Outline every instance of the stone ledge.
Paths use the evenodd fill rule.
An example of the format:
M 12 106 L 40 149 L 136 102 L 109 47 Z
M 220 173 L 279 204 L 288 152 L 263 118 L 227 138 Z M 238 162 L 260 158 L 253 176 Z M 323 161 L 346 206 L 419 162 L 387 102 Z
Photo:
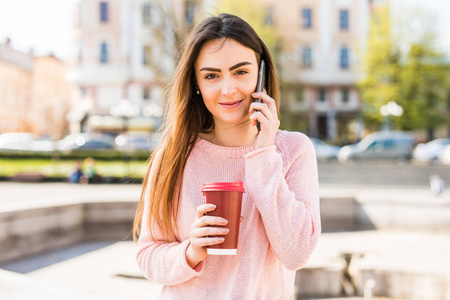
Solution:
M 8 299 L 23 300 L 33 299 L 36 300 L 77 300 L 81 299 L 86 300 L 115 300 L 116 298 L 106 296 L 89 294 L 66 286 L 51 284 L 32 279 L 20 274 L 0 269 L 0 288 L 2 295 L 7 295 Z
M 132 224 L 137 203 L 127 201 L 125 202 L 90 202 L 12 211 L 0 213 L 0 243 L 2 247 L 0 254 L 0 264 L 5 263 L 23 257 L 40 253 L 46 251 L 76 244 L 86 240 L 106 240 L 110 239 L 123 240 L 131 240 Z

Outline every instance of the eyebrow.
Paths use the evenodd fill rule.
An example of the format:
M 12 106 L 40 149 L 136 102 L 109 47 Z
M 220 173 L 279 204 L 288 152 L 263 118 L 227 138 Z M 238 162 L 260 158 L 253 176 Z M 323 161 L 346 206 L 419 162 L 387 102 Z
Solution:
M 233 70 L 245 65 L 249 65 L 253 63 L 246 61 L 244 61 L 236 64 L 229 68 L 229 71 L 233 71 Z M 209 67 L 204 67 L 199 71 L 208 71 L 217 72 L 221 72 L 221 69 Z

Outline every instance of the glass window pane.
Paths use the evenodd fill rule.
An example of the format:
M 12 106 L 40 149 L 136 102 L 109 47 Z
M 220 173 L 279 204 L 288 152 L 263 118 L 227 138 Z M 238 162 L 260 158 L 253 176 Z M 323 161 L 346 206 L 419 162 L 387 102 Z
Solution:
M 345 9 L 340 11 L 340 29 L 343 30 L 347 30 L 348 28 L 348 10 Z
M 349 65 L 349 51 L 347 47 L 344 47 L 340 49 L 340 68 L 343 69 L 348 69 Z
M 108 20 L 108 3 L 106 2 L 101 2 L 100 5 L 100 18 L 101 22 L 107 22 Z
M 312 28 L 312 14 L 311 9 L 307 8 L 306 8 L 302 10 L 302 27 L 305 28 Z
M 107 63 L 108 61 L 108 45 L 106 43 L 102 43 L 101 46 L 101 51 L 100 62 L 103 63 Z

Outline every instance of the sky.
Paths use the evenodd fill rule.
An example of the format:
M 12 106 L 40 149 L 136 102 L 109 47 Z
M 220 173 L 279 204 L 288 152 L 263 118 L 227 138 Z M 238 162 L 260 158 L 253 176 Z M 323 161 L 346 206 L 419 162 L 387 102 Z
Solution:
M 44 55 L 52 53 L 61 59 L 65 60 L 68 59 L 71 47 L 72 14 L 73 0 L 0 0 L 0 43 L 4 43 L 9 36 L 11 40 L 12 47 L 20 51 L 27 52 L 32 48 L 35 55 Z
M 35 55 L 43 55 L 52 53 L 61 59 L 65 60 L 69 59 L 71 48 L 72 12 L 74 0 L 0 0 L 0 43 L 4 43 L 7 37 L 11 38 L 12 47 L 20 51 L 28 52 L 32 47 Z M 395 3 L 401 8 L 409 8 L 414 5 L 422 5 L 421 9 L 429 14 L 435 22 L 434 26 L 439 32 L 439 36 L 437 41 L 442 51 L 450 53 L 450 16 L 450 0 L 389 0 Z

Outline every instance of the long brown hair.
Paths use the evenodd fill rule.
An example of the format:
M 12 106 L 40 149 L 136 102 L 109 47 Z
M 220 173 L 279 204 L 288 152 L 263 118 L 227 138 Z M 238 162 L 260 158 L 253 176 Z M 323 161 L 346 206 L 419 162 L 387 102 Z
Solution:
M 186 162 L 198 137 L 199 133 L 208 132 L 214 129 L 213 117 L 206 107 L 200 95 L 196 94 L 196 84 L 194 64 L 204 43 L 210 40 L 230 38 L 255 51 L 258 61 L 264 58 L 266 66 L 266 91 L 275 100 L 278 112 L 279 106 L 279 95 L 278 82 L 272 58 L 268 49 L 250 25 L 237 16 L 226 14 L 221 14 L 216 17 L 210 17 L 202 21 L 193 32 L 184 49 L 173 80 L 169 88 L 168 103 L 162 139 L 159 147 L 152 153 L 148 170 L 143 183 L 143 187 L 134 222 L 133 231 L 133 238 L 136 243 L 142 226 L 146 225 L 152 238 L 155 239 L 157 230 L 164 241 L 176 241 L 176 223 L 180 196 L 179 191 L 183 180 L 182 176 Z M 142 224 L 144 208 L 149 180 L 151 180 L 149 197 L 148 224 Z M 157 163 L 155 175 L 150 179 L 149 174 L 154 163 Z M 155 162 L 155 155 L 158 151 L 162 151 L 161 159 Z

